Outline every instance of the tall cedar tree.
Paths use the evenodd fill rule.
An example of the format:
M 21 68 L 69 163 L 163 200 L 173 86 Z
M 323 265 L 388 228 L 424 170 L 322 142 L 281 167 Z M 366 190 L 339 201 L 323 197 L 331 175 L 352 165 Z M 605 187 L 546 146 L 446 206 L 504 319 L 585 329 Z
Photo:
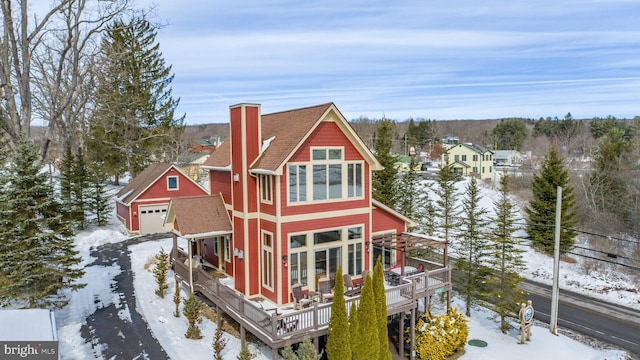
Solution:
M 166 280 L 166 276 L 169 269 L 170 268 L 169 263 L 168 253 L 161 247 L 161 251 L 155 255 L 157 262 L 155 266 L 153 271 L 158 287 L 155 292 L 160 298 L 164 298 L 165 290 L 169 287 Z
M 351 352 L 351 357 L 345 359 L 356 359 L 357 343 L 359 340 L 360 333 L 356 303 L 355 301 L 352 301 L 349 313 L 349 333 Z
M 397 210 L 405 216 L 412 219 L 418 214 L 415 206 L 416 202 L 416 198 L 418 198 L 417 188 L 418 182 L 418 175 L 416 168 L 419 164 L 414 157 L 411 157 L 408 171 L 403 173 L 398 185 L 399 190 L 397 194 Z
M 458 228 L 456 201 L 458 197 L 455 186 L 456 178 L 447 162 L 440 170 L 438 174 L 438 186 L 435 191 L 435 193 L 438 197 L 436 203 L 437 211 L 440 217 L 440 220 L 438 226 L 442 236 L 445 240 L 449 241 L 449 236 L 453 234 L 454 230 Z
M 118 20 L 109 26 L 102 45 L 105 66 L 103 71 L 99 76 L 95 114 L 90 120 L 89 128 L 88 149 L 93 150 L 90 157 L 93 161 L 104 165 L 107 173 L 117 179 L 127 170 L 133 178 L 148 165 L 150 161 L 168 161 L 175 160 L 174 151 L 184 129 L 183 121 L 185 116 L 175 119 L 173 114 L 180 100 L 172 98 L 170 85 L 173 79 L 170 66 L 166 66 L 156 39 L 156 30 L 149 21 L 143 18 L 134 18 L 128 23 Z
M 389 350 L 388 333 L 388 320 L 387 313 L 386 294 L 384 284 L 384 276 L 383 267 L 379 256 L 374 267 L 373 276 L 373 287 L 376 309 L 376 313 L 378 334 L 379 354 L 378 359 L 383 360 L 391 360 L 391 354 Z
M 354 356 L 353 360 L 364 360 L 377 359 L 379 355 L 378 328 L 373 324 L 377 324 L 376 307 L 373 286 L 373 282 L 371 276 L 367 274 L 361 293 L 360 302 L 357 311 L 358 333 L 355 344 L 352 348 Z
M 349 332 L 349 323 L 347 315 L 346 304 L 344 296 L 344 281 L 341 266 L 339 266 L 336 275 L 336 283 L 334 287 L 334 298 L 331 307 L 331 315 L 328 327 L 328 336 L 326 348 L 327 355 L 329 359 L 351 359 L 351 346 Z
M 565 169 L 556 147 L 552 146 L 543 164 L 539 174 L 534 174 L 532 182 L 532 189 L 533 197 L 525 211 L 527 215 L 526 224 L 526 229 L 533 246 L 548 254 L 553 254 L 554 248 L 557 190 L 558 186 L 562 187 L 560 248 L 561 254 L 573 249 L 576 232 L 572 230 L 577 223 L 575 207 L 575 198 L 573 188 L 570 184 L 569 171 Z
M 29 141 L 22 141 L 15 150 L 13 157 L 2 174 L 0 193 L 0 280 L 3 284 L 0 288 L 0 305 L 31 308 L 42 307 L 62 308 L 68 304 L 68 289 L 75 290 L 86 286 L 77 282 L 85 273 L 79 266 L 81 259 L 74 247 L 73 240 L 74 233 L 72 223 L 66 220 L 64 207 L 57 199 L 53 188 L 48 181 L 48 175 L 40 171 L 38 155 L 34 146 Z
M 481 198 L 476 178 L 472 176 L 466 188 L 462 203 L 462 210 L 460 214 L 460 229 L 461 233 L 454 246 L 457 251 L 458 258 L 455 263 L 455 267 L 459 273 L 459 277 L 457 285 L 458 293 L 465 299 L 466 305 L 466 315 L 470 316 L 471 305 L 479 300 L 483 292 L 482 284 L 484 284 L 487 276 L 487 273 L 485 261 L 487 257 L 488 247 L 488 242 L 485 237 L 484 231 L 489 222 L 487 216 L 488 210 L 480 206 Z
M 392 147 L 393 121 L 386 119 L 381 119 L 376 126 L 376 134 L 375 147 L 376 157 L 383 167 L 383 169 L 378 171 L 373 172 L 372 179 L 372 194 L 373 198 L 381 202 L 391 208 L 395 210 L 397 190 L 397 170 L 395 167 L 396 158 L 391 154 Z
M 513 235 L 518 230 L 515 224 L 517 217 L 515 206 L 509 197 L 508 189 L 509 177 L 503 173 L 500 180 L 500 198 L 494 202 L 494 209 L 495 217 L 492 222 L 491 250 L 487 263 L 491 271 L 487 281 L 487 298 L 492 299 L 490 307 L 499 315 L 502 333 L 506 333 L 509 327 L 506 318 L 510 316 L 516 316 L 524 299 L 524 293 L 518 289 L 518 285 L 523 279 L 520 274 L 525 270 L 525 266 L 519 239 Z

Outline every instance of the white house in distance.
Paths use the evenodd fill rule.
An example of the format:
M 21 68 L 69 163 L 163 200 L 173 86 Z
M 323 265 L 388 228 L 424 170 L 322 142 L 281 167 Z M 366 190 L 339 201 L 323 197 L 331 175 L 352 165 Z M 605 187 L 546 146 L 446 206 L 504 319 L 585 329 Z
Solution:
M 494 161 L 496 166 L 522 166 L 523 158 L 522 154 L 515 150 L 494 150 Z
M 459 143 L 443 152 L 442 157 L 442 166 L 449 166 L 455 174 L 466 176 L 475 176 L 482 180 L 489 180 L 493 178 L 493 164 L 494 166 L 493 152 L 481 146 L 467 143 Z

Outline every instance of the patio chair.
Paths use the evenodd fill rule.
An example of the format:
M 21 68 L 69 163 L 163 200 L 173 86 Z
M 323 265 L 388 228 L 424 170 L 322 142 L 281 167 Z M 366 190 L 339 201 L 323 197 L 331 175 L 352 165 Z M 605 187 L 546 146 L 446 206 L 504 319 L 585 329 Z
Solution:
M 320 294 L 321 301 L 324 303 L 328 302 L 333 300 L 333 295 L 331 287 L 331 280 L 328 278 L 324 277 L 324 278 L 319 279 L 319 285 L 318 290 Z
M 354 296 L 360 294 L 361 290 L 360 284 L 355 283 L 353 282 L 350 274 L 347 273 L 343 275 L 344 283 L 344 284 L 346 288 L 345 295 L 352 296 Z
M 296 284 L 292 286 L 292 292 L 294 299 L 294 308 L 297 309 L 301 309 L 307 307 L 311 305 L 312 301 L 311 299 L 306 298 L 302 291 L 302 285 L 300 284 Z

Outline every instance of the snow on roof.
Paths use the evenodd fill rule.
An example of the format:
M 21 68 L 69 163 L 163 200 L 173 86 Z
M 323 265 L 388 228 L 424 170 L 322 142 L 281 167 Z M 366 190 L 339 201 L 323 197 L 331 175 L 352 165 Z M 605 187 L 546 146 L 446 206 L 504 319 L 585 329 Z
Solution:
M 275 139 L 275 136 L 273 136 L 269 138 L 268 139 L 263 141 L 262 148 L 262 152 L 266 151 L 266 149 L 270 146 L 271 142 Z
M 0 310 L 0 324 L 10 324 L 10 326 L 0 326 L 0 340 L 5 341 L 58 341 L 54 313 L 46 309 L 9 309 L 7 310 Z

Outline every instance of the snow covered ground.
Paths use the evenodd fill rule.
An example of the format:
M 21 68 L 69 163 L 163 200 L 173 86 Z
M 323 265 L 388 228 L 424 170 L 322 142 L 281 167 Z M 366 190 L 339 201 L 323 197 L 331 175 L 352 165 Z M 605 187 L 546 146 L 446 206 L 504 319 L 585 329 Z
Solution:
M 154 294 L 155 280 L 151 272 L 144 269 L 144 264 L 162 248 L 171 249 L 171 239 L 165 239 L 131 246 L 131 262 L 135 276 L 134 283 L 138 310 L 146 320 L 154 334 L 171 358 L 187 360 L 213 358 L 212 340 L 216 325 L 205 319 L 200 325 L 204 337 L 200 340 L 189 340 L 184 337 L 187 327 L 185 316 L 176 318 L 172 315 L 175 307 L 172 299 L 173 277 L 169 277 L 169 294 L 162 300 Z M 475 309 L 470 320 L 470 339 L 481 339 L 490 344 L 484 348 L 466 346 L 462 359 L 542 359 L 626 359 L 622 351 L 596 349 L 562 335 L 554 337 L 545 326 L 534 325 L 531 343 L 518 345 L 519 335 L 514 331 L 505 335 L 500 332 L 499 326 L 489 311 L 482 309 Z M 115 276 L 123 270 L 116 266 L 90 266 L 83 280 L 87 286 L 71 295 L 70 305 L 64 309 L 56 312 L 61 359 L 86 359 L 95 358 L 91 344 L 86 344 L 79 331 L 86 318 L 98 308 L 119 303 L 119 296 L 110 289 Z M 613 278 L 609 275 L 598 274 L 594 277 L 583 274 L 579 264 L 563 264 L 561 270 L 562 278 L 561 287 L 599 297 L 612 302 L 637 307 L 640 302 L 640 295 L 627 291 L 603 291 L 594 293 L 593 289 L 620 283 L 622 288 L 637 289 L 637 284 L 625 282 L 625 278 Z M 114 218 L 107 227 L 90 229 L 79 234 L 76 238 L 76 244 L 83 258 L 83 266 L 92 263 L 94 259 L 90 255 L 91 248 L 107 243 L 126 240 L 120 225 Z M 528 251 L 527 256 L 528 269 L 525 276 L 544 282 L 552 271 L 552 261 L 544 256 Z M 223 354 L 226 359 L 235 359 L 240 349 L 240 340 L 225 333 L 228 342 Z M 271 349 L 251 345 L 251 349 L 258 354 L 257 359 L 272 359 Z M 485 188 L 487 208 L 491 209 L 495 193 Z M 130 316 L 125 309 L 119 316 L 125 317 Z M 459 186 L 464 186 L 465 182 L 458 182 Z M 455 298 L 454 303 L 461 305 Z

